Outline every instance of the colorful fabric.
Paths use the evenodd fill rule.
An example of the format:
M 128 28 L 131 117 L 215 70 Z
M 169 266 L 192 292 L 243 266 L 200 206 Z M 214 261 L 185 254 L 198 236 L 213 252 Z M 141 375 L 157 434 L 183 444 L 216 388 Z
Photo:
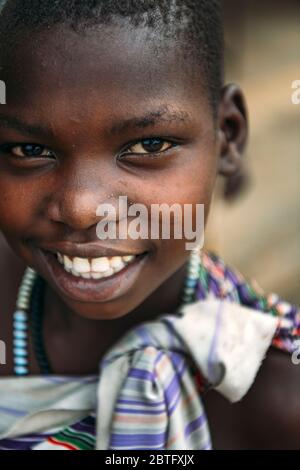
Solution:
M 222 259 L 214 254 L 203 252 L 195 301 L 176 314 L 166 314 L 151 322 L 143 323 L 126 334 L 105 356 L 101 362 L 99 376 L 77 377 L 50 376 L 17 378 L 4 378 L 0 380 L 0 449 L 49 449 L 53 450 L 124 449 L 211 449 L 212 445 L 207 421 L 201 398 L 202 393 L 210 388 L 214 388 L 232 402 L 239 400 L 246 394 L 254 379 L 268 348 L 272 346 L 290 354 L 295 350 L 300 328 L 300 313 L 297 308 L 283 301 L 273 294 L 266 297 L 256 284 L 248 282 L 236 271 L 226 266 Z

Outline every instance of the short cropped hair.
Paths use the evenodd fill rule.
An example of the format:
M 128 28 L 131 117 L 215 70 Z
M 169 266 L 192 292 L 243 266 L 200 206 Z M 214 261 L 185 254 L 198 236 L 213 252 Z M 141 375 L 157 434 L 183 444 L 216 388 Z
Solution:
M 135 26 L 145 26 L 151 28 L 158 28 L 170 38 L 176 40 L 176 46 L 180 48 L 187 60 L 191 60 L 200 65 L 210 102 L 215 112 L 219 102 L 224 76 L 224 41 L 221 0 L 63 0 L 0 0 L 0 10 L 2 5 L 2 11 L 0 17 L 0 41 L 5 43 L 5 39 L 10 35 L 16 35 L 18 31 L 48 28 L 57 24 L 67 24 L 76 30 L 94 25 L 111 24 L 114 18 L 127 19 Z

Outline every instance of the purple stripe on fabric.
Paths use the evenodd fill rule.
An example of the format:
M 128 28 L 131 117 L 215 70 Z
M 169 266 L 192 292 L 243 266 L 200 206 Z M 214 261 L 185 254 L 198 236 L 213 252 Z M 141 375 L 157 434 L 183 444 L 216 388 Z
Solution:
M 0 440 L 0 450 L 31 450 L 32 446 L 44 441 L 48 437 L 53 435 L 53 433 L 45 432 L 46 433 L 32 434 L 25 436 L 17 437 L 13 439 L 4 439 Z
M 29 412 L 27 411 L 19 410 L 12 408 L 0 406 L 0 412 L 4 412 L 4 413 L 13 415 L 14 416 L 24 416 Z
M 137 368 L 131 368 L 128 374 L 128 377 L 137 378 L 139 379 L 153 381 L 155 378 L 155 376 L 153 372 L 150 372 L 146 370 Z
M 196 299 L 199 300 L 203 300 L 205 299 L 207 295 L 206 290 L 203 285 L 202 285 L 200 281 L 196 291 Z
M 182 363 L 180 368 L 175 366 L 174 374 L 173 378 L 168 386 L 164 391 L 167 408 L 167 412 L 169 417 L 170 417 L 176 408 L 179 400 L 180 400 L 181 382 L 182 375 L 183 375 L 187 368 L 185 361 L 181 359 Z
M 164 413 L 165 413 L 165 409 L 161 410 L 141 410 L 129 408 L 124 408 L 116 407 L 115 411 L 117 412 L 129 414 L 134 414 L 153 415 L 158 415 Z
M 169 354 L 174 365 L 175 362 L 175 367 L 174 376 L 167 388 L 164 392 L 165 398 L 165 401 L 161 401 L 154 404 L 152 402 L 151 406 L 158 406 L 165 405 L 165 402 L 166 401 L 168 405 L 168 413 L 171 414 L 176 407 L 177 403 L 180 398 L 180 380 L 187 367 L 184 360 L 178 354 L 175 353 Z M 165 409 L 161 410 L 132 410 L 131 408 L 127 408 L 117 407 L 116 410 L 117 411 L 125 413 L 140 414 L 141 412 L 144 414 L 160 414 L 166 411 Z M 123 400 L 123 403 L 134 404 L 134 401 L 127 400 Z M 175 401 L 173 400 L 177 392 L 178 394 Z M 141 405 L 146 405 L 142 402 L 136 402 Z M 116 403 L 120 404 L 122 402 L 120 400 Z M 166 353 L 162 353 L 161 355 Z
M 76 431 L 83 432 L 87 433 L 93 436 L 97 435 L 96 434 L 96 425 L 95 423 L 91 424 L 88 424 L 83 422 L 79 422 L 70 426 L 70 428 Z
M 246 285 L 244 284 L 240 284 L 242 285 L 237 286 L 239 294 L 239 296 L 243 305 L 250 305 L 253 303 L 253 299 L 250 295 L 249 291 Z
M 185 344 L 182 339 L 178 334 L 174 327 L 173 322 L 176 319 L 171 318 L 169 319 L 164 319 L 163 322 L 166 326 L 169 332 L 170 336 L 174 337 L 172 338 L 176 337 L 177 342 L 178 342 L 180 347 L 183 350 L 181 351 L 186 351 L 186 347 Z M 175 345 L 177 348 L 177 344 Z
M 119 399 L 118 398 L 117 403 L 122 404 L 122 403 L 126 404 L 137 405 L 153 407 L 155 407 L 163 405 L 165 403 L 164 401 L 160 401 L 155 403 L 150 403 L 137 400 L 123 399 Z
M 27 441 L 8 439 L 0 440 L 0 450 L 31 450 L 32 446 L 37 444 L 43 441 L 44 440 L 43 436 L 38 439 L 34 439 L 31 441 Z
M 186 426 L 184 432 L 185 437 L 187 437 L 193 432 L 203 426 L 207 421 L 206 415 L 204 413 L 201 415 Z
M 227 269 L 225 275 L 225 279 L 227 279 L 232 282 L 232 283 L 234 286 L 238 286 L 240 283 L 238 279 L 230 269 Z
M 293 320 L 295 326 L 297 327 L 298 325 L 297 319 L 298 307 L 294 306 L 296 305 L 291 305 L 291 311 L 285 316 Z
M 175 348 L 177 348 L 177 335 L 174 330 L 172 323 L 166 319 L 164 320 L 162 320 L 162 322 L 165 326 L 167 330 L 168 343 L 167 348 L 172 350 Z
M 110 446 L 123 447 L 135 445 L 145 445 L 154 446 L 163 445 L 166 440 L 166 432 L 158 434 L 136 434 L 128 435 L 130 434 L 125 435 L 117 433 L 111 433 L 111 439 Z
M 149 346 L 151 345 L 156 346 L 158 345 L 154 337 L 150 334 L 148 330 L 144 325 L 139 325 L 141 326 L 136 327 L 135 332 L 142 340 L 143 341 L 142 346 Z
M 214 293 L 216 297 L 219 297 L 220 295 L 220 287 L 218 283 L 215 279 L 211 278 L 210 281 L 209 290 L 210 290 Z
M 81 384 L 96 383 L 98 380 L 98 376 L 84 377 L 70 376 L 64 377 L 47 375 L 43 375 L 43 379 L 44 379 L 48 382 L 57 384 L 62 383 L 62 384 L 67 383 L 75 382 Z

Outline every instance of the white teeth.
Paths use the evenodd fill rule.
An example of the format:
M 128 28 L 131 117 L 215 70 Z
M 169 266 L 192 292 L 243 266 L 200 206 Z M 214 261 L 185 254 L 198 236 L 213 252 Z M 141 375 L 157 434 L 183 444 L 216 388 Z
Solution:
M 63 255 L 62 255 L 59 253 L 57 253 L 57 256 L 60 263 L 63 263 Z
M 114 274 L 115 273 L 114 269 L 111 268 L 109 269 L 101 275 L 104 277 L 108 277 Z
M 68 256 L 64 255 L 63 258 L 63 263 L 66 269 L 72 270 L 73 266 L 73 262 L 72 261 Z
M 135 257 L 134 255 L 127 255 L 129 256 L 125 256 L 122 258 L 124 262 L 128 263 L 128 262 L 132 261 Z
M 104 276 L 102 274 L 98 272 L 99 273 L 95 272 L 92 272 L 91 275 L 92 278 L 95 279 L 100 279 Z
M 72 271 L 70 271 L 73 275 L 77 277 L 81 275 L 79 273 L 73 269 L 70 270 Z
M 69 257 L 60 253 L 57 253 L 57 259 L 63 266 L 66 271 L 77 277 L 81 277 L 87 279 L 99 279 L 109 277 L 123 269 L 136 258 L 134 255 L 107 257 L 100 257 L 91 259 L 85 258 L 75 257 L 72 259 Z
M 86 259 L 75 257 L 73 260 L 73 269 L 75 269 L 78 273 L 82 274 L 83 273 L 89 273 L 90 271 L 90 264 L 88 259 Z
M 96 258 L 92 259 L 92 264 L 91 262 L 92 270 L 93 271 L 102 273 L 106 271 L 110 268 L 110 264 L 108 258 L 102 257 L 100 258 Z
M 81 273 L 80 276 L 86 279 L 90 279 L 91 277 L 91 273 Z
M 125 263 L 123 261 L 121 257 L 117 256 L 112 258 L 111 257 L 110 263 L 110 267 L 114 269 L 115 270 L 119 270 L 124 268 L 125 267 Z

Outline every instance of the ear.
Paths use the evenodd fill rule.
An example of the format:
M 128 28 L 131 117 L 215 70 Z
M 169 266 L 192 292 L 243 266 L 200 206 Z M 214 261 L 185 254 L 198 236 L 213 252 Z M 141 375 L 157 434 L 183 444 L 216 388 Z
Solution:
M 245 99 L 242 91 L 237 85 L 232 84 L 225 86 L 222 90 L 222 95 L 218 113 L 220 140 L 220 150 L 219 173 L 225 176 L 232 176 L 240 173 L 242 169 L 242 157 L 247 143 L 248 135 L 248 116 Z

